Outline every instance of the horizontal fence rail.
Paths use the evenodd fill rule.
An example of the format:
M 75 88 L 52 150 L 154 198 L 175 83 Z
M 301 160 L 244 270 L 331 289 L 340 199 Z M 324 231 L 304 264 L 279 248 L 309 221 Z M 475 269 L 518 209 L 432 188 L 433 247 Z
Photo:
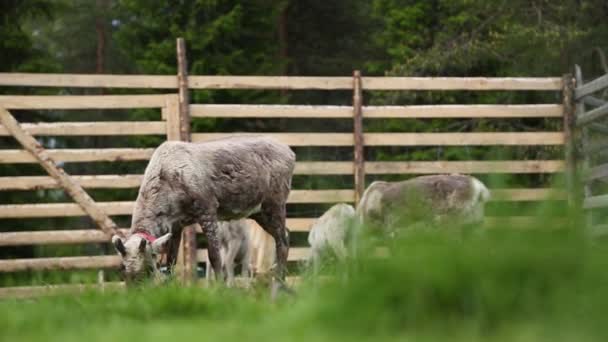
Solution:
M 537 105 L 424 105 L 402 106 L 363 106 L 362 111 L 364 118 L 513 118 L 536 117 L 561 117 L 563 109 L 560 104 L 539 104 Z M 198 105 L 190 105 L 190 112 L 192 117 L 201 118 L 213 117 L 218 118 L 346 118 L 351 119 L 353 114 L 352 106 L 322 106 L 300 105 L 236 105 L 200 104 Z
M 529 161 L 514 160 L 510 161 L 427 161 L 397 162 L 366 162 L 366 173 L 371 175 L 378 174 L 424 174 L 447 173 L 490 174 L 503 173 L 519 174 L 540 173 L 559 173 L 564 171 L 564 162 L 560 160 L 549 160 Z M 143 178 L 139 173 L 131 175 L 77 175 L 71 177 L 84 188 L 138 188 Z M 353 162 L 297 162 L 294 174 L 299 175 L 352 175 Z M 54 189 L 60 187 L 53 178 L 46 176 L 22 176 L 18 177 L 0 177 L 0 190 L 21 190 Z M 592 174 L 603 172 L 602 175 L 608 175 L 608 170 L 601 169 Z
M 487 133 L 364 133 L 365 146 L 466 146 L 470 145 L 483 146 L 497 146 L 504 145 L 513 146 L 536 145 L 563 145 L 564 137 L 562 132 L 489 132 Z M 225 138 L 236 135 L 263 135 L 273 137 L 282 142 L 291 146 L 354 146 L 354 136 L 349 133 L 192 133 L 192 142 L 201 142 Z
M 106 256 L 89 256 L 67 257 L 41 258 L 22 259 L 4 260 L 0 260 L 0 272 L 38 271 L 47 270 L 59 270 L 82 269 L 116 268 L 120 265 L 121 259 L 119 255 L 110 255 Z
M 62 294 L 71 294 L 88 291 L 93 289 L 102 290 L 120 290 L 125 289 L 125 284 L 121 282 L 105 282 L 101 284 L 61 284 L 55 285 L 33 286 L 0 287 L 0 299 L 8 298 L 15 299 L 26 299 L 44 296 Z
M 84 215 L 84 213 L 78 205 L 73 203 L 43 203 L 39 204 L 12 204 L 0 205 L 0 218 L 20 218 L 78 216 Z M 491 201 L 533 201 L 555 199 L 564 199 L 565 195 L 564 192 L 549 188 L 523 188 L 521 189 L 497 189 L 491 190 L 492 194 Z M 287 203 L 325 203 L 352 202 L 354 199 L 354 190 L 292 190 Z M 134 202 L 130 201 L 117 201 L 115 202 L 97 202 L 97 205 L 101 208 L 109 215 L 130 215 L 132 211 Z
M 474 77 L 362 77 L 362 87 L 366 90 L 536 90 L 559 91 L 562 87 L 561 78 L 496 78 Z M 105 75 L 83 74 L 39 74 L 17 73 L 0 73 L 0 86 L 7 86 L 78 87 L 105 88 L 143 88 L 176 89 L 178 85 L 176 76 L 148 75 Z M 352 89 L 352 77 L 271 76 L 198 76 L 190 75 L 188 79 L 188 86 L 192 89 L 310 89 L 330 90 Z
M 48 154 L 55 160 L 59 162 L 81 162 L 112 161 L 128 161 L 149 160 L 154 151 L 152 148 L 116 148 L 86 149 L 51 149 L 47 150 Z M 14 150 L 2 149 L 0 152 L 0 164 L 15 163 L 36 163 L 36 159 L 26 151 L 22 150 Z
M 166 135 L 166 123 L 161 121 L 156 122 L 152 121 L 133 121 L 129 122 L 121 121 L 115 122 L 72 122 L 50 123 L 24 123 L 20 126 L 28 133 L 37 136 L 107 136 L 130 135 Z M 8 136 L 10 135 L 6 129 L 0 125 L 0 136 Z
M 0 107 L 11 110 L 30 109 L 30 110 L 39 109 L 45 110 L 58 109 L 121 109 L 144 108 L 160 108 L 165 106 L 166 102 L 171 98 L 178 96 L 174 94 L 167 94 L 165 95 L 63 95 L 52 95 L 40 96 L 22 95 L 0 96 Z

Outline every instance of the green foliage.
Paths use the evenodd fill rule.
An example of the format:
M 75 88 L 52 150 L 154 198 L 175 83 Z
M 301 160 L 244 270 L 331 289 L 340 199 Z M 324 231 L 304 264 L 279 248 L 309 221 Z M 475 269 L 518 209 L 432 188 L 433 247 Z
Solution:
M 314 340 L 414 340 L 493 341 L 569 341 L 573 340 L 602 341 L 607 337 L 603 321 L 608 307 L 606 265 L 608 250 L 605 244 L 591 245 L 572 231 L 516 232 L 507 227 L 480 234 L 471 234 L 463 237 L 432 232 L 411 234 L 389 245 L 391 259 L 365 256 L 349 266 L 350 274 L 344 278 L 340 267 L 333 276 L 314 282 L 303 281 L 296 297 L 284 297 L 272 304 L 264 292 L 216 288 L 185 288 L 178 286 L 146 287 L 125 292 L 88 293 L 45 298 L 34 301 L 0 301 L 0 308 L 5 314 L 0 322 L 1 339 L 60 341 L 86 339 L 90 341 L 144 339 L 150 341 L 171 339 L 183 341 L 206 339 L 241 340 L 245 336 L 249 339 L 309 341 Z M 549 228 L 539 221 L 535 228 Z

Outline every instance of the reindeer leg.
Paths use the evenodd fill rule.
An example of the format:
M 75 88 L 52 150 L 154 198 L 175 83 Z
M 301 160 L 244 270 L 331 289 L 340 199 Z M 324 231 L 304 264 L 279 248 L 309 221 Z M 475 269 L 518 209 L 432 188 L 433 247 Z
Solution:
M 272 286 L 271 295 L 275 299 L 280 288 L 288 292 L 293 293 L 285 284 L 285 279 L 287 268 L 287 260 L 289 249 L 289 234 L 285 224 L 286 218 L 286 212 L 285 203 L 262 203 L 261 212 L 252 217 L 275 239 L 276 259 L 276 268 Z
M 219 237 L 217 231 L 218 227 L 217 223 L 217 219 L 215 217 L 211 219 L 199 222 L 205 234 L 207 240 L 208 250 L 208 257 L 212 267 L 215 274 L 216 279 L 218 278 L 224 281 L 224 273 L 222 270 L 222 265 L 220 253 L 220 242 Z

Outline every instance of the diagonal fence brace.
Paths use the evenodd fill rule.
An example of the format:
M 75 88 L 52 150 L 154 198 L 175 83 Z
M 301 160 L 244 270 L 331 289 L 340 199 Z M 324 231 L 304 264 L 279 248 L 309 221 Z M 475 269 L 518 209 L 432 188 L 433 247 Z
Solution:
M 97 206 L 95 202 L 83 189 L 80 185 L 76 182 L 60 167 L 56 163 L 49 155 L 42 145 L 31 135 L 22 129 L 20 125 L 10 112 L 3 108 L 0 108 L 0 122 L 9 133 L 31 154 L 32 154 L 39 163 L 59 184 L 73 199 L 83 210 L 86 214 L 92 218 L 102 231 L 110 237 L 115 234 L 122 236 L 122 232 L 119 231 L 117 226 L 110 217 Z

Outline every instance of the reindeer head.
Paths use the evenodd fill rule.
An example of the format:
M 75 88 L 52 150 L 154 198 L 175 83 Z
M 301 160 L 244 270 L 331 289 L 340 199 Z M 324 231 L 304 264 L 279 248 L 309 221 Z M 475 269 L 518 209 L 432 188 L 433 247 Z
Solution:
M 171 237 L 171 233 L 168 233 L 159 238 L 155 239 L 148 234 L 139 233 L 135 233 L 124 239 L 116 235 L 112 236 L 112 242 L 115 248 L 122 258 L 121 267 L 121 271 L 126 283 L 131 284 L 143 281 L 152 277 L 159 277 L 160 273 L 157 266 L 157 257 L 164 249 L 164 247 Z

